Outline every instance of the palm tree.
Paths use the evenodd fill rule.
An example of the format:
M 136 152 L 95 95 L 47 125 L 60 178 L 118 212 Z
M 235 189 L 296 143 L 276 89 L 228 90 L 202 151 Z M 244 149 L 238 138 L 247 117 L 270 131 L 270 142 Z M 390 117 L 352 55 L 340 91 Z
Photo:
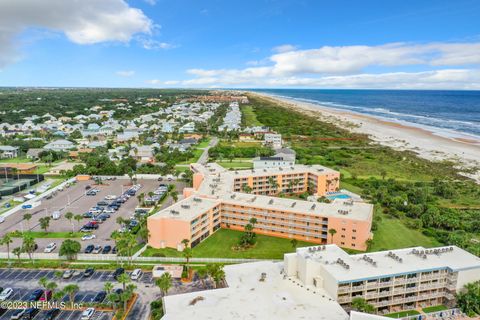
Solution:
M 45 297 L 47 297 L 46 290 L 47 292 L 48 277 L 47 279 L 44 275 L 44 277 L 41 277 L 38 282 L 39 285 L 44 288 L 44 293 Z
M 21 247 L 17 247 L 13 249 L 12 252 L 17 258 L 20 262 L 20 256 L 22 252 L 22 248 Z
M 52 219 L 49 217 L 43 217 L 39 219 L 39 222 L 42 229 L 44 229 L 45 233 L 49 232 L 48 231 L 48 228 L 50 223 L 50 219 Z
M 172 286 L 173 285 L 172 280 L 170 273 L 166 272 L 165 271 L 155 282 L 155 283 L 159 288 L 161 291 L 161 295 L 163 296 L 167 295 L 168 291 Z
M 184 248 L 188 247 L 190 240 L 188 239 L 184 239 L 180 242 L 183 244 Z
M 333 228 L 332 228 L 328 230 L 328 232 L 331 236 L 331 242 L 333 245 L 333 240 L 334 236 L 337 232 L 337 230 Z
M 27 223 L 28 229 L 30 229 L 30 225 L 29 221 L 31 220 L 32 216 L 33 215 L 29 213 L 25 213 L 23 216 L 23 219 L 28 222 Z
M 202 284 L 202 287 L 205 288 L 205 279 L 208 275 L 207 269 L 205 268 L 201 268 L 197 270 L 197 274 Z
M 193 250 L 189 247 L 185 247 L 182 253 L 186 261 L 187 273 L 189 270 L 189 262 L 193 255 Z
M 112 291 L 114 286 L 113 283 L 109 282 L 106 282 L 104 285 L 104 289 L 108 296 Z
M 22 251 L 26 252 L 29 256 L 30 259 L 32 263 L 34 262 L 33 259 L 32 255 L 35 249 L 36 245 L 34 238 L 30 235 L 28 234 L 24 234 L 23 236 Z
M 73 213 L 69 211 L 70 212 L 66 212 L 65 214 L 65 218 L 71 223 L 72 227 L 72 234 L 74 231 L 74 223 L 73 225 L 72 220 L 74 216 L 74 214 Z
M 83 216 L 79 214 L 75 215 L 73 218 L 77 223 L 77 229 L 79 226 L 79 224 L 82 219 L 83 221 Z
M 174 190 L 173 189 L 170 193 L 170 195 L 173 201 L 176 202 L 177 202 L 178 198 L 178 191 Z
M 52 292 L 52 297 L 53 297 L 55 293 L 55 289 L 58 287 L 57 283 L 56 283 L 52 281 L 48 283 L 46 287 L 47 290 Z
M 69 301 L 70 301 L 72 307 L 73 307 L 75 294 L 79 291 L 79 286 L 75 284 L 70 284 L 66 286 L 65 286 L 63 290 L 69 297 Z
M 1 244 L 6 246 L 7 248 L 7 252 L 8 264 L 10 264 L 10 245 L 13 241 L 12 237 L 11 237 L 10 233 L 6 233 L 0 241 Z

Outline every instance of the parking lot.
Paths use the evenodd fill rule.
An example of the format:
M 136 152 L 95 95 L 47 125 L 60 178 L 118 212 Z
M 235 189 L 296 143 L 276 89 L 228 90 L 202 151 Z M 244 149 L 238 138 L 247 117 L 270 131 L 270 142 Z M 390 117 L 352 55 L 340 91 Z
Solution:
M 118 196 L 122 194 L 131 186 L 129 179 L 118 179 L 114 180 L 108 180 L 96 186 L 93 181 L 79 181 L 62 191 L 57 191 L 53 198 L 41 200 L 41 205 L 29 210 L 21 210 L 11 216 L 7 217 L 4 223 L 0 224 L 0 235 L 17 230 L 43 231 L 40 226 L 39 219 L 46 216 L 51 216 L 54 211 L 58 211 L 62 214 L 58 220 L 51 219 L 48 232 L 62 232 L 79 231 L 82 226 L 90 221 L 90 218 L 83 218 L 79 223 L 72 219 L 72 223 L 65 218 L 65 213 L 69 211 L 73 213 L 82 215 L 87 212 L 99 202 L 104 200 L 105 196 L 112 195 Z M 119 210 L 109 214 L 110 218 L 100 224 L 98 229 L 93 231 L 96 239 L 82 241 L 82 252 L 89 244 L 104 246 L 109 245 L 113 247 L 114 243 L 110 238 L 112 231 L 119 230 L 120 225 L 116 223 L 117 216 L 127 219 L 133 216 L 135 209 L 139 203 L 136 195 L 144 193 L 147 198 L 148 193 L 153 191 L 158 187 L 161 182 L 151 179 L 140 179 L 136 182 L 141 186 L 137 193 L 120 206 Z M 58 252 L 61 242 L 65 239 L 59 238 L 55 239 L 49 238 L 37 238 L 36 241 L 39 247 L 36 252 L 42 252 L 47 245 L 52 242 L 56 242 L 57 248 L 52 252 Z M 100 191 L 94 196 L 86 196 L 88 185 Z M 170 182 L 162 182 L 165 184 L 175 184 L 180 193 L 184 186 L 183 182 L 175 181 Z M 21 238 L 16 238 L 11 246 L 12 249 L 21 245 Z M 29 213 L 33 215 L 30 221 L 24 221 L 23 217 L 25 213 Z M 169 198 L 163 205 L 168 205 L 172 202 Z
M 68 284 L 75 283 L 80 287 L 80 291 L 75 295 L 74 302 L 79 304 L 89 302 L 98 292 L 103 290 L 104 282 L 110 282 L 114 284 L 114 289 L 121 288 L 121 284 L 115 281 L 113 277 L 113 271 L 99 270 L 89 277 L 83 277 L 83 273 L 66 280 L 55 276 L 55 270 L 35 270 L 13 269 L 0 269 L 0 287 L 4 288 L 11 287 L 14 291 L 14 295 L 8 300 L 13 301 L 23 301 L 34 289 L 40 289 L 38 282 L 40 278 L 45 277 L 51 281 L 54 281 L 61 288 Z M 159 292 L 152 284 L 152 274 L 146 271 L 139 280 L 134 281 L 138 288 L 147 288 L 154 292 Z M 77 320 L 81 317 L 81 311 L 71 311 L 63 310 L 56 319 Z M 97 311 L 92 319 L 101 319 L 103 320 L 112 319 L 112 312 L 103 312 Z M 9 319 L 15 310 L 9 310 L 0 317 L 0 320 Z M 42 311 L 33 319 L 42 319 L 46 311 Z M 61 300 L 64 301 L 70 301 L 67 295 Z M 135 310 L 141 310 L 141 306 L 135 306 Z M 143 313 L 137 313 L 137 316 L 145 317 Z

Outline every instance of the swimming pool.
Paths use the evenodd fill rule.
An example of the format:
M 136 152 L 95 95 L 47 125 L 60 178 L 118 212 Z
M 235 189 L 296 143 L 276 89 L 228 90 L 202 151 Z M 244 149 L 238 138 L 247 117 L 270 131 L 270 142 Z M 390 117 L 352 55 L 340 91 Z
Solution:
M 350 199 L 351 197 L 349 195 L 340 193 L 339 194 L 335 194 L 327 195 L 326 197 L 331 200 L 340 199 Z

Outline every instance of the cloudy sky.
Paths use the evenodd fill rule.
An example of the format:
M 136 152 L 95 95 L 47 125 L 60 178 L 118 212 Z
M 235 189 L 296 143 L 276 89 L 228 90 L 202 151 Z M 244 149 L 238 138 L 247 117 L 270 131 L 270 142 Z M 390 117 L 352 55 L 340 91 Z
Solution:
M 351 88 L 434 89 L 480 89 L 480 0 L 396 0 L 386 1 L 328 0 L 54 0 L 0 0 L 0 86 L 86 86 L 117 87 L 198 87 Z

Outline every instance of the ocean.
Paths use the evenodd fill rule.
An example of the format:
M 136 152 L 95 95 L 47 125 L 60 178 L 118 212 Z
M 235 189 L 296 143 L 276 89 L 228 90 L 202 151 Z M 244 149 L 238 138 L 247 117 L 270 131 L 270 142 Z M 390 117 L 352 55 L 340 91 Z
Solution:
M 400 90 L 337 90 L 315 89 L 258 89 L 251 91 L 256 91 L 320 105 L 332 108 L 346 110 L 404 124 L 421 127 L 443 136 L 456 136 L 480 139 L 480 91 L 452 91 L 440 90 L 436 91 Z

